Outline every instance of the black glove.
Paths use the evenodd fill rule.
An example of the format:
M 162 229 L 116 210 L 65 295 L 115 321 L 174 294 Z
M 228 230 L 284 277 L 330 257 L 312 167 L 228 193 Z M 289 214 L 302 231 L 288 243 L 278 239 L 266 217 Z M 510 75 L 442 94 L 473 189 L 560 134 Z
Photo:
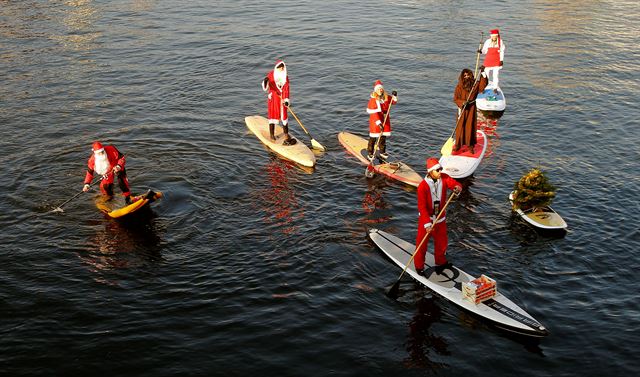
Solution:
M 284 106 L 288 108 L 290 105 L 289 100 L 284 100 Z
M 485 68 L 484 64 L 483 66 L 482 64 L 479 69 L 480 72 L 483 72 Z
M 479 48 L 477 51 L 478 54 L 481 54 L 482 52 L 481 48 L 480 50 Z
M 503 66 L 503 61 L 500 61 L 500 66 Z
M 397 91 L 393 90 L 395 91 L 392 91 L 392 96 L 395 96 L 393 97 L 397 96 Z
M 466 108 L 469 104 L 468 100 L 467 102 L 466 100 L 463 104 L 463 108 Z
M 266 87 L 268 86 L 269 81 L 268 77 L 265 77 L 263 80 L 263 86 Z

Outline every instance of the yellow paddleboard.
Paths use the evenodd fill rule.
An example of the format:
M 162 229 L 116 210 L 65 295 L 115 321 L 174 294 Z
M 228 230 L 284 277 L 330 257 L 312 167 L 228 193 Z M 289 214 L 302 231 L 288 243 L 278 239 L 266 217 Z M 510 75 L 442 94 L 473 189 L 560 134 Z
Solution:
M 108 206 L 106 202 L 102 200 L 98 200 L 96 204 L 99 209 L 108 216 L 112 218 L 121 218 L 134 213 L 149 204 L 161 198 L 164 195 L 160 192 L 156 192 L 149 190 L 144 194 L 132 197 L 132 203 L 127 205 L 124 207 L 112 210 L 110 206 Z

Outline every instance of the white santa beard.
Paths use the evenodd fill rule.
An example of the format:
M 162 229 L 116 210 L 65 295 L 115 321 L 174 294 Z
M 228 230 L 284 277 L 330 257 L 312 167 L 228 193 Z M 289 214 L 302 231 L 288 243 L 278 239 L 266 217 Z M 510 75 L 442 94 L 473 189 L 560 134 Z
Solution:
M 102 175 L 106 174 L 109 169 L 110 165 L 108 160 L 106 154 L 101 154 L 97 155 L 94 155 L 94 170 L 97 174 Z
M 278 88 L 282 88 L 286 82 L 286 69 L 284 70 L 280 70 L 276 69 L 274 72 L 274 80 Z

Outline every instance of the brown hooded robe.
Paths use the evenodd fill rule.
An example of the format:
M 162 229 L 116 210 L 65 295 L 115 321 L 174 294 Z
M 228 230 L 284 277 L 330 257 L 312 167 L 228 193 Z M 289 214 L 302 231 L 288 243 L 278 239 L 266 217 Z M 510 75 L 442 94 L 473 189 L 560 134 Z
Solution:
M 462 113 L 460 121 L 456 116 L 457 125 L 454 150 L 465 145 L 471 147 L 476 144 L 476 131 L 477 111 L 475 102 L 468 104 Z M 463 77 L 465 70 L 459 75 L 459 80 L 454 92 L 453 100 L 460 110 L 461 110 L 465 101 L 475 101 L 478 94 L 484 90 L 487 85 L 488 79 L 484 76 L 480 75 L 480 81 L 473 84 L 471 97 L 469 91 L 463 87 Z M 469 70 L 472 75 L 474 74 Z

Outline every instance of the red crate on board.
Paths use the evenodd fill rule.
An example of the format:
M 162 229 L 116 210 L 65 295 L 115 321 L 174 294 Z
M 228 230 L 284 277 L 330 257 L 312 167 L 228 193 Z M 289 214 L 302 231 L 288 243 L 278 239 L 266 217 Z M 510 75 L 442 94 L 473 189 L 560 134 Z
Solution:
M 495 296 L 497 292 L 497 285 L 495 280 L 483 274 L 481 277 L 465 283 L 463 285 L 462 293 L 464 298 L 470 301 L 475 304 L 479 303 Z

